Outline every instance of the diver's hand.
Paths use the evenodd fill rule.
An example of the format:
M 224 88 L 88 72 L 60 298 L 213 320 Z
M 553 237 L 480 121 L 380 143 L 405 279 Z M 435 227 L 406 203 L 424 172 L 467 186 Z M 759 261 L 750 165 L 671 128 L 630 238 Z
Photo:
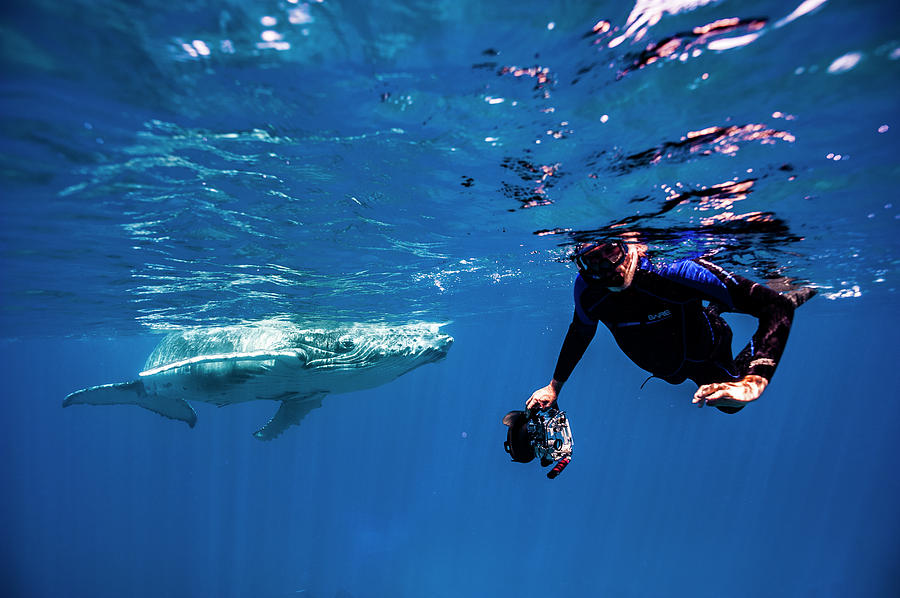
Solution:
M 766 379 L 757 375 L 748 375 L 736 382 L 707 384 L 699 387 L 695 394 L 692 402 L 700 407 L 706 404 L 712 406 L 728 406 L 739 407 L 758 399 L 768 384 Z
M 558 394 L 562 384 L 554 379 L 551 383 L 544 387 L 535 391 L 526 402 L 526 409 L 531 409 L 536 408 L 540 410 L 546 409 L 553 405 L 557 400 Z

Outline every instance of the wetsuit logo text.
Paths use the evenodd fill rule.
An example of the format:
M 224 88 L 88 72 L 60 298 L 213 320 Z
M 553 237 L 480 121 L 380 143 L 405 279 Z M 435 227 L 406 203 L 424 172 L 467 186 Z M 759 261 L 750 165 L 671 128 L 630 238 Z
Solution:
M 647 319 L 648 323 L 651 322 L 666 318 L 671 317 L 672 314 L 670 310 L 667 309 L 663 311 L 655 314 L 648 314 Z

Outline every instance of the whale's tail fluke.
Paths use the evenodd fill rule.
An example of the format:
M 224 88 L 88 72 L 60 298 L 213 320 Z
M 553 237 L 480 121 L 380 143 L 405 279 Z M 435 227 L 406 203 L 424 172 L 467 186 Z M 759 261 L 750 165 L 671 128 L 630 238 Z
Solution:
M 165 398 L 148 395 L 141 380 L 136 380 L 131 382 L 102 385 L 79 390 L 68 395 L 63 402 L 63 407 L 78 404 L 105 405 L 120 404 L 134 404 L 159 414 L 165 417 L 186 422 L 191 428 L 196 424 L 197 414 L 186 400 L 174 398 Z

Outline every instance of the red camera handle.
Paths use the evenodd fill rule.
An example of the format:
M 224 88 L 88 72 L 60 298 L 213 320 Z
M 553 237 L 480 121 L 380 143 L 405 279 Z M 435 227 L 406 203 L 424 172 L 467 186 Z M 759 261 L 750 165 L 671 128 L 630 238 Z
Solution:
M 556 477 L 564 470 L 571 460 L 570 457 L 563 457 L 547 474 L 548 479 L 553 479 Z

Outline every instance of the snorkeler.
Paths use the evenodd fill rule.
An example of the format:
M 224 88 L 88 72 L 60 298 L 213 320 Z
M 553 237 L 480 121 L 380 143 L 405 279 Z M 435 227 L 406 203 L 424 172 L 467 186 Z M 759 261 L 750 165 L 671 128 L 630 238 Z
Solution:
M 759 397 L 770 381 L 787 342 L 795 308 L 816 294 L 814 288 L 800 287 L 783 294 L 725 270 L 703 259 L 677 261 L 663 266 L 651 263 L 644 245 L 630 245 L 620 240 L 582 246 L 571 256 L 579 271 L 574 288 L 575 310 L 550 383 L 534 392 L 526 403 L 526 411 L 510 411 L 501 422 L 507 426 L 507 439 L 503 446 L 513 461 L 527 463 L 540 456 L 541 466 L 557 463 L 546 475 L 553 480 L 571 461 L 574 445 L 566 413 L 559 410 L 557 399 L 560 391 L 591 342 L 601 321 L 608 328 L 621 349 L 635 364 L 668 383 L 679 384 L 689 379 L 699 385 L 692 402 L 698 406 L 709 405 L 731 415 Z M 751 340 L 735 359 L 732 355 L 732 330 L 719 314 L 728 311 L 750 314 L 759 320 L 758 327 Z
M 689 379 L 698 385 L 692 401 L 699 406 L 710 405 L 726 413 L 735 413 L 759 397 L 768 385 L 786 345 L 795 308 L 814 295 L 816 290 L 803 286 L 783 295 L 765 286 L 729 272 L 704 259 L 688 259 L 665 265 L 654 265 L 647 256 L 646 246 L 616 241 L 583 245 L 571 256 L 579 271 L 574 288 L 575 310 L 550 383 L 532 394 L 525 408 L 538 410 L 555 407 L 559 392 L 588 347 L 600 321 L 609 329 L 618 345 L 633 362 L 656 377 L 672 384 L 679 384 Z M 748 345 L 733 359 L 731 350 L 732 330 L 719 314 L 728 311 L 750 314 L 759 320 L 758 327 Z

